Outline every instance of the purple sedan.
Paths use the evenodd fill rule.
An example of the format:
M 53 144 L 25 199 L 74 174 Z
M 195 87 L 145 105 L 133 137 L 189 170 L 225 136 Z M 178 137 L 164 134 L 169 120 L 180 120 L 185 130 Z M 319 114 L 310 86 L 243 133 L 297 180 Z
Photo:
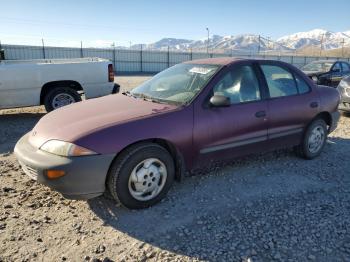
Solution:
M 294 147 L 298 154 L 307 159 L 312 159 L 320 154 L 325 144 L 327 135 L 336 128 L 339 117 L 338 109 L 339 95 L 336 89 L 316 85 L 301 71 L 289 64 L 278 61 L 226 58 L 219 58 L 192 61 L 176 65 L 158 74 L 148 81 L 129 92 L 86 101 L 64 107 L 48 114 L 39 121 L 33 130 L 20 139 L 15 148 L 16 155 L 25 173 L 37 181 L 58 191 L 68 198 L 79 199 L 87 199 L 103 194 L 107 188 L 116 201 L 129 208 L 144 208 L 159 202 L 166 194 L 174 180 L 180 180 L 186 170 L 191 170 L 215 162 L 239 156 L 287 147 Z

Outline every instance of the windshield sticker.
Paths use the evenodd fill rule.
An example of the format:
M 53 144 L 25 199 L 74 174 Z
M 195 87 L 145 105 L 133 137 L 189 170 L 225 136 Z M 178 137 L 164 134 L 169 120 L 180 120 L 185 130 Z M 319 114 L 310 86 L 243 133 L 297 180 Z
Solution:
M 214 68 L 200 67 L 194 67 L 188 71 L 191 73 L 203 74 L 204 75 L 210 73 L 213 69 Z

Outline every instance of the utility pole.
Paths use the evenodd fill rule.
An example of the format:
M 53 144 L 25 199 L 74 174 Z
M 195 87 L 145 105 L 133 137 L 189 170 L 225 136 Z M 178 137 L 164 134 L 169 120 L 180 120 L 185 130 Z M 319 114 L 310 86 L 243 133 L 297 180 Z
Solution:
M 323 44 L 324 34 L 322 34 L 322 37 L 320 43 L 320 52 L 319 56 L 321 57 L 322 53 L 322 48 Z
M 83 58 L 83 45 L 81 40 L 81 45 L 80 49 L 81 53 L 81 58 Z
M 260 54 L 260 50 L 261 46 L 259 45 L 261 45 L 260 40 L 261 40 L 261 36 L 259 34 L 258 39 L 258 56 Z
M 42 44 L 43 56 L 44 60 L 46 58 L 45 51 L 44 40 L 42 37 Z
M 132 43 L 133 42 L 129 41 L 129 49 L 131 49 Z
M 345 39 L 343 38 L 341 43 L 342 45 L 342 57 L 344 57 L 344 47 Z M 0 49 L 1 49 L 1 48 L 0 47 Z
M 207 32 L 207 55 L 209 52 L 209 28 L 208 27 L 206 28 Z

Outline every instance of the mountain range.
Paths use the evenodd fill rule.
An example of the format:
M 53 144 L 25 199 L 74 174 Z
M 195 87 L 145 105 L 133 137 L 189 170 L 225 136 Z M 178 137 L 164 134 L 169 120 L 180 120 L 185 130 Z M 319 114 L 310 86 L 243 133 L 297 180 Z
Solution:
M 280 39 L 274 40 L 261 36 L 252 34 L 232 35 L 225 36 L 213 35 L 209 40 L 209 49 L 222 49 L 240 51 L 238 50 L 255 52 L 259 50 L 264 51 L 274 50 L 285 51 L 292 51 L 314 46 L 320 47 L 322 41 L 322 49 L 326 50 L 344 47 L 350 47 L 350 31 L 340 32 L 333 32 L 322 29 L 315 29 L 310 31 L 297 33 L 281 37 Z M 207 39 L 197 40 L 170 38 L 164 38 L 156 42 L 150 44 L 142 45 L 148 49 L 163 50 L 171 49 L 169 50 L 187 50 L 191 49 L 196 50 L 205 50 L 207 47 Z M 137 48 L 141 45 L 135 45 L 131 48 Z

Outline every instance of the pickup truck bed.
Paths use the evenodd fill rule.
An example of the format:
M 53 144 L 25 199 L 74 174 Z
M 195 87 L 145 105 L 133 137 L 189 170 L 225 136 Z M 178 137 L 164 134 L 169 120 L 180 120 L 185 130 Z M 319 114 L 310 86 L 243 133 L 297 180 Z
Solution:
M 85 93 L 85 98 L 88 99 L 102 96 L 117 92 L 118 88 L 114 83 L 114 77 L 113 66 L 110 61 L 98 58 L 80 58 L 76 59 L 50 59 L 28 60 L 8 60 L 0 61 L 0 109 L 7 108 L 42 105 L 45 105 L 47 112 L 70 103 L 81 101 L 81 93 Z

